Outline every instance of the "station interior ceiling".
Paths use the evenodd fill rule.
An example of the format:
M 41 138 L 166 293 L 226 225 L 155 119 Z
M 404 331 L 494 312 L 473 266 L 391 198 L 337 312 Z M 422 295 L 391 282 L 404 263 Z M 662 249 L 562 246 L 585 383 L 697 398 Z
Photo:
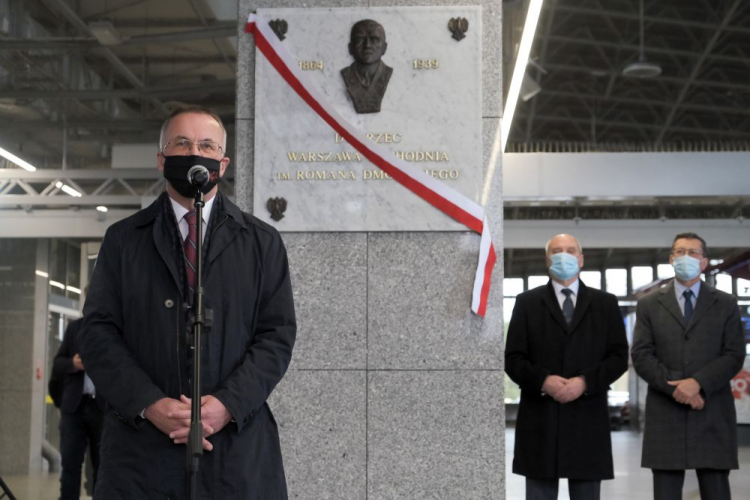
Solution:
M 638 0 L 545 0 L 507 148 L 509 152 L 750 151 L 750 2 L 743 0 L 643 0 L 643 14 Z M 236 0 L 0 0 L 0 145 L 42 169 L 110 169 L 114 144 L 154 143 L 165 116 L 183 103 L 199 104 L 217 111 L 228 127 L 230 157 L 234 141 L 238 23 Z M 713 196 L 694 198 L 637 198 L 613 201 L 579 199 L 505 203 L 505 216 L 507 220 L 742 219 L 750 217 L 748 197 Z M 503 59 L 505 87 L 509 84 L 529 0 L 503 0 Z M 653 262 L 663 249 L 616 249 L 603 252 L 610 259 L 625 259 L 632 263 Z M 15 168 L 12 164 L 0 162 L 0 168 Z M 506 266 L 515 258 L 506 252 Z

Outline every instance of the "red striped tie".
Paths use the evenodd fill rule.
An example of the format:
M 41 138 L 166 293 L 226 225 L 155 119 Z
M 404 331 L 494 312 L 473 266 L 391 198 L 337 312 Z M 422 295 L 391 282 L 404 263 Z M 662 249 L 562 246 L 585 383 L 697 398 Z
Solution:
M 197 257 L 197 215 L 195 209 L 185 214 L 184 218 L 188 224 L 188 234 L 183 243 L 183 247 L 185 258 L 185 266 L 189 293 L 189 297 L 193 298 L 196 279 Z

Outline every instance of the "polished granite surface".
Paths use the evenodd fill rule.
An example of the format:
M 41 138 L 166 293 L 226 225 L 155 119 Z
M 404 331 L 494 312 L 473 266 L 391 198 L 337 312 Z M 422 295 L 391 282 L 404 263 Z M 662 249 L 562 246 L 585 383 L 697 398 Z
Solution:
M 641 438 L 638 434 L 626 431 L 612 433 L 616 476 L 615 480 L 603 482 L 601 498 L 609 500 L 647 500 L 652 498 L 651 490 L 652 484 L 650 471 L 640 467 Z M 26 476 L 8 476 L 3 478 L 18 500 L 54 500 L 58 498 L 59 476 L 55 474 L 40 473 Z M 745 473 L 750 464 L 750 447 L 740 447 L 740 471 L 734 471 L 729 475 L 734 500 L 750 498 L 750 474 Z M 507 475 L 506 480 L 506 500 L 524 500 L 524 478 L 510 473 L 514 435 L 514 429 L 510 428 L 506 432 Z M 688 473 L 686 477 L 683 500 L 699 500 L 697 481 L 694 473 Z M 566 484 L 561 484 L 559 500 L 568 500 Z M 494 499 L 501 499 L 502 495 L 496 495 Z M 90 497 L 80 497 L 85 500 Z M 320 500 L 314 498 L 308 500 Z

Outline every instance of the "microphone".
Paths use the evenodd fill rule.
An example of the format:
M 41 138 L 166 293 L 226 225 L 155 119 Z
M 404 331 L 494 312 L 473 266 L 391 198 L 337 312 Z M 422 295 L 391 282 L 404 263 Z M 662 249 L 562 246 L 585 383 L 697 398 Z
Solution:
M 202 187 L 208 183 L 209 179 L 209 173 L 207 168 L 201 165 L 195 165 L 189 169 L 187 174 L 188 182 L 192 185 L 198 187 Z

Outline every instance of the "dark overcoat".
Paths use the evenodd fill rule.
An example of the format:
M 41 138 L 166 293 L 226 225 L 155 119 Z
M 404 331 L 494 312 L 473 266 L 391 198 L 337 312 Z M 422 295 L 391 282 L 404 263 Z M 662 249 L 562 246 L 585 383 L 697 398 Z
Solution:
M 573 319 L 569 328 L 565 321 L 551 282 L 517 296 L 509 327 L 505 354 L 506 372 L 521 388 L 521 399 L 517 418 L 513 472 L 532 478 L 570 478 L 584 480 L 597 480 L 614 478 L 607 394 L 610 385 L 626 371 L 628 348 L 623 319 L 615 296 L 580 284 Z M 562 405 L 541 392 L 547 375 L 557 375 L 567 378 L 583 375 L 588 389 L 576 400 Z
M 96 264 L 84 310 L 83 361 L 98 390 L 104 394 L 112 410 L 107 413 L 103 431 L 96 499 L 186 499 L 186 445 L 176 445 L 148 421 L 138 417 L 142 410 L 163 397 L 177 398 L 191 394 L 191 356 L 186 346 L 186 289 L 180 236 L 169 198 L 164 193 L 153 205 L 108 228 Z M 205 308 L 213 310 L 213 325 L 203 338 L 202 393 L 215 395 L 226 407 L 234 419 L 224 429 L 209 438 L 215 448 L 202 457 L 197 498 L 226 499 L 287 499 L 287 494 L 277 427 L 266 400 L 289 366 L 296 330 L 292 292 L 285 249 L 277 230 L 242 211 L 219 193 L 213 207 L 204 242 L 204 274 Z
M 632 357 L 635 370 L 648 384 L 642 458 L 642 466 L 656 469 L 679 470 L 705 468 L 718 469 L 738 469 L 738 460 L 736 412 L 730 382 L 743 366 L 745 355 L 745 344 L 740 323 L 739 307 L 734 297 L 702 283 L 689 324 L 685 323 L 672 283 L 645 296 L 638 302 Z M 675 401 L 672 396 L 675 388 L 666 381 L 692 378 L 699 382 L 705 401 L 704 409 L 697 411 Z
M 69 323 L 64 335 L 63 340 L 53 361 L 52 377 L 62 382 L 63 389 L 61 394 L 60 409 L 63 413 L 75 413 L 83 398 L 84 378 L 85 371 L 75 371 L 73 360 L 75 354 L 80 354 L 81 327 L 83 323 L 83 319 L 77 319 Z M 103 412 L 105 408 L 105 399 L 97 393 L 96 401 L 97 407 Z

